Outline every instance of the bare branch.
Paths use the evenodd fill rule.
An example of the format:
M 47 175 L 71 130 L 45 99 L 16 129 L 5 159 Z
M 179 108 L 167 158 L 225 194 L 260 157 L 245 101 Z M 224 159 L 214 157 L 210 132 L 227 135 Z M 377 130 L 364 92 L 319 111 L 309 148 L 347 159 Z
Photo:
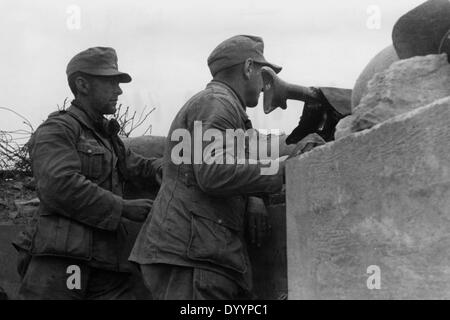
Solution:
M 151 114 L 156 108 L 154 108 L 147 112 L 147 106 L 141 111 L 138 118 L 137 111 L 131 111 L 130 107 L 126 107 L 124 111 L 121 103 L 116 112 L 115 116 L 120 126 L 119 135 L 122 135 L 128 137 L 138 128 L 146 125 L 143 135 L 151 131 L 152 127 L 149 123 L 147 126 L 146 122 Z
M 20 142 L 25 140 L 28 141 L 34 131 L 33 127 L 30 121 L 22 115 L 10 108 L 0 107 L 0 109 L 13 113 L 23 120 L 23 123 L 28 129 L 20 129 L 8 131 L 0 130 L 0 171 L 7 171 L 12 170 L 22 172 L 27 174 L 31 174 L 31 163 L 28 152 L 28 147 L 26 142 Z

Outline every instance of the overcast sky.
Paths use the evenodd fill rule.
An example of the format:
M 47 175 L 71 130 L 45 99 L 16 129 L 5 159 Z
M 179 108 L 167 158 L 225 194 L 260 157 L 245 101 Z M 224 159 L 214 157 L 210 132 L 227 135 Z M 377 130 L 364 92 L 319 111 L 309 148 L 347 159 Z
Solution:
M 396 20 L 404 13 L 423 2 L 419 0 L 321 0 L 313 1 L 261 0 L 217 1 L 207 0 L 185 1 L 153 0 L 148 1 L 134 0 L 119 1 L 93 0 L 0 0 L 1 73 L 0 84 L 1 88 L 0 107 L 9 107 L 26 116 L 36 127 L 67 97 L 71 98 L 65 74 L 66 65 L 73 55 L 91 46 L 110 46 L 115 48 L 119 57 L 119 68 L 134 77 L 132 83 L 121 85 L 124 92 L 119 100 L 139 112 L 146 106 L 156 108 L 150 119 L 153 126 L 152 134 L 166 135 L 173 117 L 190 96 L 203 89 L 211 78 L 206 61 L 209 54 L 220 41 L 237 34 L 251 34 L 264 37 L 266 59 L 284 67 L 280 75 L 285 80 L 306 86 L 334 86 L 352 88 L 356 79 L 369 60 L 379 51 L 391 43 L 391 31 Z M 273 128 L 289 131 L 295 127 L 301 113 L 302 103 L 290 102 L 286 111 L 278 109 L 269 115 L 263 114 L 261 94 L 260 106 L 247 110 L 256 128 Z M 13 114 L 0 110 L 0 129 L 15 129 L 21 126 L 21 120 Z M 76 19 L 78 8 L 80 20 Z M 379 24 L 377 18 L 378 10 L 380 14 Z

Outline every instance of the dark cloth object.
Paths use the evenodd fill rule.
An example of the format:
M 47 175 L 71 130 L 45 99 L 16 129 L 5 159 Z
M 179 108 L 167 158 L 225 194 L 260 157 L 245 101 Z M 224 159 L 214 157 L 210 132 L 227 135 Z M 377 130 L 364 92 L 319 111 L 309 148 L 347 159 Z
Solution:
M 223 83 L 212 81 L 205 89 L 190 99 L 177 114 L 170 128 L 166 142 L 163 165 L 163 182 L 150 214 L 144 224 L 138 236 L 129 260 L 142 264 L 150 264 L 159 263 L 202 268 L 223 274 L 247 288 L 251 288 L 251 268 L 244 239 L 244 221 L 248 196 L 279 192 L 283 183 L 283 175 L 261 175 L 262 163 L 225 164 L 213 163 L 195 164 L 193 143 L 183 153 L 188 159 L 187 163 L 176 164 L 172 159 L 172 150 L 180 144 L 179 140 L 171 138 L 174 131 L 186 130 L 194 138 L 194 121 L 200 121 L 202 132 L 213 128 L 225 136 L 226 129 L 241 129 L 245 131 L 253 127 L 239 99 L 232 89 Z M 203 141 L 202 152 L 211 142 Z M 224 155 L 219 151 L 215 156 L 220 158 Z M 222 148 L 227 149 L 224 136 Z
M 151 293 L 154 300 L 237 300 L 248 299 L 252 296 L 233 281 L 219 273 L 203 269 L 162 264 L 152 264 L 150 265 L 142 265 L 140 266 L 144 281 Z
M 422 56 L 439 53 L 439 48 L 446 34 L 450 29 L 450 2 L 447 0 L 429 0 L 413 9 L 405 14 L 398 20 L 394 26 L 392 34 L 393 44 L 400 59 L 405 59 L 417 56 Z M 445 52 L 449 55 L 449 51 Z
M 120 129 L 120 125 L 116 119 L 112 119 L 107 121 L 105 126 L 107 135 L 111 138 L 112 146 L 116 155 L 118 159 L 117 164 L 121 177 L 125 180 L 129 180 L 128 172 L 126 162 L 126 148 L 121 140 L 118 136 Z
M 352 112 L 351 106 L 351 102 L 352 90 L 348 89 L 328 87 L 318 87 L 322 95 L 323 99 L 326 100 L 322 103 L 328 104 L 343 117 L 350 115 Z
M 131 82 L 131 78 L 129 74 L 118 71 L 118 60 L 116 52 L 113 48 L 105 47 L 94 47 L 83 51 L 74 56 L 67 65 L 66 73 L 68 77 L 76 72 L 82 72 L 90 75 L 99 76 L 115 76 L 119 77 L 119 81 L 125 83 Z
M 30 154 L 40 202 L 37 222 L 32 234 L 15 244 L 36 256 L 48 255 L 75 258 L 86 261 L 93 267 L 115 271 L 131 271 L 135 268 L 127 260 L 134 239 L 130 239 L 125 222 L 121 217 L 123 204 L 123 180 L 118 167 L 118 158 L 109 137 L 102 133 L 97 122 L 92 120 L 81 108 L 73 105 L 67 111 L 54 113 L 39 127 L 30 142 Z M 127 177 L 139 177 L 155 178 L 154 158 L 149 159 L 138 156 L 130 150 L 125 150 L 125 158 Z
M 144 286 L 139 273 L 126 273 L 110 271 L 94 268 L 83 262 L 73 259 L 45 256 L 47 257 L 33 257 L 19 289 L 19 299 L 26 300 L 121 300 L 148 299 L 152 296 Z M 67 272 L 67 268 L 72 265 L 77 265 L 80 269 L 80 289 L 74 289 L 70 290 L 67 285 L 67 280 L 72 274 Z
M 8 297 L 6 293 L 2 287 L 0 287 L 0 300 L 8 300 Z
M 313 133 L 319 130 L 320 124 L 324 121 L 325 111 L 324 105 L 318 102 L 305 102 L 300 120 L 298 126 L 287 136 L 286 142 L 288 145 L 295 144 L 305 137 L 309 134 Z
M 28 250 L 25 250 L 20 248 L 18 249 L 17 250 L 17 271 L 19 275 L 21 280 L 23 279 L 25 275 L 32 258 L 32 257 Z
M 286 139 L 286 144 L 296 144 L 309 134 L 317 133 L 326 141 L 330 141 L 334 140 L 334 136 L 335 128 L 339 120 L 350 114 L 351 114 L 351 102 L 352 90 L 347 89 L 322 87 L 320 88 L 313 88 L 317 93 L 321 100 L 319 101 L 306 102 L 298 125 Z M 323 123 L 323 127 L 321 130 L 320 127 Z
M 277 73 L 281 72 L 282 67 L 268 62 L 264 56 L 264 43 L 262 38 L 260 37 L 248 35 L 237 35 L 226 40 L 219 44 L 211 53 L 207 60 L 211 73 L 213 76 L 220 71 L 244 62 L 249 58 L 253 59 L 254 61 L 271 68 Z
M 36 207 L 31 220 L 26 226 L 24 230 L 20 232 L 12 242 L 12 246 L 13 245 L 17 252 L 17 271 L 21 279 L 23 279 L 29 264 L 31 260 L 30 248 L 31 248 L 32 237 L 34 233 L 36 227 L 38 211 Z

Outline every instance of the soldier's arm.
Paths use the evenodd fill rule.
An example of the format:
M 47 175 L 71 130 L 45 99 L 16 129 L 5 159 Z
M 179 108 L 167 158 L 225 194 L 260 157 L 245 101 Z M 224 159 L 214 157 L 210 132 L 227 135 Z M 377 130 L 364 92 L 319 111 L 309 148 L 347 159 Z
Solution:
M 42 204 L 53 213 L 60 214 L 84 224 L 97 228 L 107 230 L 115 230 L 118 226 L 122 214 L 123 202 L 122 198 L 100 187 L 81 174 L 81 162 L 76 147 L 76 134 L 73 128 L 67 123 L 59 119 L 50 119 L 40 127 L 36 133 L 34 145 L 32 147 L 32 160 L 33 172 L 37 182 L 37 188 Z
M 229 112 L 229 107 L 224 101 L 217 99 L 211 100 L 210 113 L 203 122 L 203 133 L 210 129 L 216 130 L 222 133 L 222 145 L 214 150 L 214 155 L 209 158 L 209 163 L 194 164 L 194 173 L 200 188 L 205 192 L 212 195 L 221 196 L 229 196 L 241 194 L 251 194 L 258 195 L 268 193 L 275 193 L 281 190 L 283 184 L 283 180 L 285 161 L 272 160 L 271 169 L 265 164 L 258 160 L 253 163 L 245 159 L 241 159 L 243 163 L 236 162 L 239 153 L 233 151 L 233 144 L 226 139 L 225 129 L 237 129 L 236 119 Z M 203 149 L 204 153 L 211 154 L 212 148 L 211 142 L 203 142 Z
M 129 148 L 125 152 L 127 157 L 125 158 L 127 169 L 128 175 L 131 177 L 148 178 L 153 180 L 160 184 L 160 181 L 162 169 L 162 158 L 158 158 L 154 157 L 150 158 L 147 158 L 136 153 Z

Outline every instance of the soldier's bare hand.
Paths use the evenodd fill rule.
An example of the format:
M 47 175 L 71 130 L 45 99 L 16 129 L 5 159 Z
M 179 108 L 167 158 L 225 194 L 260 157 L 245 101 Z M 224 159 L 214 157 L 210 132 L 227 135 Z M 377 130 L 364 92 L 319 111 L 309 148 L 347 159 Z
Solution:
M 125 200 L 123 207 L 123 217 L 136 222 L 144 222 L 147 217 L 152 207 L 154 201 L 147 199 L 137 199 L 133 200 Z

